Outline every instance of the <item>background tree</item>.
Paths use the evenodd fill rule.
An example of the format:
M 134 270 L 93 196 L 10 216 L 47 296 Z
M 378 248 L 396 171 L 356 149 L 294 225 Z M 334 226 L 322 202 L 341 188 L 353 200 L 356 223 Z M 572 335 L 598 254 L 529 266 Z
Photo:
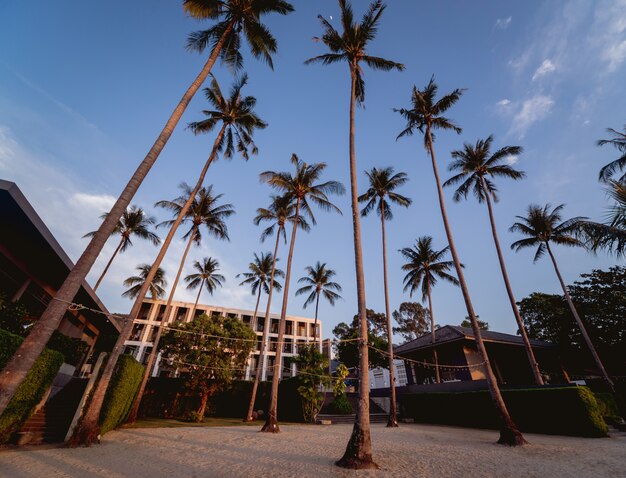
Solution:
M 198 288 L 199 290 L 190 316 L 193 320 L 199 299 L 203 289 L 205 289 L 212 295 L 217 288 L 222 287 L 226 277 L 216 272 L 220 270 L 218 261 L 210 257 L 206 257 L 199 261 L 194 261 L 193 266 L 195 272 L 186 276 L 184 280 L 187 284 L 187 289 L 192 290 Z
M 360 338 L 360 332 L 359 315 L 355 315 L 350 325 L 341 321 L 332 331 L 333 335 L 340 341 L 334 345 L 338 360 L 352 370 L 357 369 L 361 366 L 359 352 L 358 341 L 354 340 Z M 373 348 L 368 355 L 368 368 L 385 367 L 388 365 L 388 357 L 383 353 L 378 352 L 376 349 L 384 351 L 389 347 L 386 338 L 386 331 L 384 327 L 386 320 L 385 314 L 376 312 L 367 308 L 368 336 L 368 342 Z M 363 386 L 360 382 L 358 386 Z M 351 340 L 346 343 L 345 340 Z
M 138 238 L 150 241 L 154 245 L 160 244 L 160 238 L 153 232 L 149 229 L 157 222 L 154 217 L 146 215 L 143 209 L 136 206 L 132 206 L 124 212 L 115 227 L 111 235 L 121 235 L 120 241 L 113 254 L 106 265 L 101 275 L 92 290 L 96 291 L 104 278 L 117 254 L 124 252 L 133 245 L 131 237 L 135 236 Z M 93 237 L 97 231 L 88 232 L 84 237 Z M 107 215 L 106 213 L 101 216 L 101 219 L 105 219 Z
M 321 388 L 330 385 L 331 378 L 328 374 L 328 360 L 319 350 L 315 343 L 313 344 L 304 344 L 298 346 L 298 354 L 292 361 L 297 365 L 299 384 L 298 391 L 302 399 L 303 414 L 305 422 L 314 423 L 324 400 L 324 395 Z
M 478 314 L 476 317 L 480 329 L 485 331 L 489 331 L 489 326 L 488 322 L 480 320 Z M 464 320 L 461 322 L 460 326 L 462 327 L 471 328 L 472 326 L 468 316 L 466 316 Z
M 144 285 L 152 266 L 149 264 L 141 264 L 135 268 L 139 271 L 138 275 L 127 278 L 124 282 L 124 286 L 129 287 L 121 296 L 126 297 L 133 299 L 136 298 L 140 290 Z M 165 273 L 163 269 L 159 267 L 157 271 L 149 285 L 149 292 L 152 299 L 155 300 L 161 298 L 165 295 L 165 287 L 167 286 L 167 282 L 165 279 Z
M 367 48 L 376 35 L 385 6 L 381 0 L 371 2 L 361 21 L 355 22 L 352 8 L 348 0 L 339 0 L 342 32 L 338 32 L 322 15 L 318 15 L 324 32 L 321 38 L 316 38 L 328 48 L 328 53 L 307 60 L 305 64 L 320 63 L 327 65 L 338 63 L 347 63 L 350 72 L 349 141 L 349 155 L 352 214 L 358 313 L 360 317 L 361 326 L 360 330 L 362 339 L 367 336 L 366 304 L 358 198 L 357 169 L 355 147 L 355 103 L 364 104 L 365 92 L 362 63 L 374 69 L 385 71 L 396 70 L 400 71 L 405 68 L 402 64 L 379 57 L 368 55 Z M 336 464 L 343 467 L 359 469 L 364 468 L 377 468 L 372 456 L 369 416 L 369 391 L 367 366 L 368 362 L 368 351 L 367 342 L 363 340 L 360 346 L 361 364 L 359 368 L 361 374 L 357 415 L 352 434 L 343 457 Z
M 616 148 L 621 155 L 620 157 L 612 161 L 600 169 L 599 178 L 600 181 L 607 182 L 612 179 L 617 172 L 622 172 L 626 167 L 626 125 L 624 125 L 624 133 L 608 127 L 607 132 L 613 136 L 608 139 L 602 139 L 597 141 L 598 146 L 610 145 Z M 622 183 L 626 181 L 626 174 L 624 174 L 617 180 Z
M 405 342 L 413 340 L 429 331 L 431 321 L 429 312 L 419 302 L 402 302 L 398 310 L 395 310 L 392 315 L 398 326 L 393 328 L 393 334 L 401 334 Z

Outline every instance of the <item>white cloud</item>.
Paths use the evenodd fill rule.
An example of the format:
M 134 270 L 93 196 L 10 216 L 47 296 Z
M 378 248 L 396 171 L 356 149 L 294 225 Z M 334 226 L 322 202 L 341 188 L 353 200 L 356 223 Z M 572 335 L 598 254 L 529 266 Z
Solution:
M 550 113 L 554 104 L 554 100 L 550 96 L 542 95 L 537 95 L 524 101 L 521 106 L 520 110 L 515 114 L 510 132 L 516 134 L 521 139 L 531 125 L 546 118 Z
M 608 71 L 615 71 L 626 58 L 626 40 L 625 40 L 618 44 L 616 43 L 609 43 L 606 47 L 603 53 L 603 57 L 608 63 Z
M 495 23 L 494 27 L 502 30 L 507 29 L 510 25 L 512 20 L 512 16 L 508 16 L 510 17 L 502 18 L 498 18 Z
M 510 106 L 511 102 L 510 100 L 505 98 L 497 102 L 496 105 L 502 107 Z
M 80 207 L 82 206 L 93 209 L 101 213 L 108 212 L 111 208 L 116 200 L 116 198 L 110 195 L 104 194 L 91 194 L 79 192 L 73 194 L 71 197 L 71 201 Z
M 519 156 L 515 155 L 511 155 L 505 158 L 505 162 L 509 165 L 512 165 L 516 164 L 519 160 Z
M 532 77 L 532 81 L 534 81 L 541 77 L 542 77 L 556 70 L 556 66 L 552 63 L 550 59 L 545 59 L 540 66 L 535 72 Z

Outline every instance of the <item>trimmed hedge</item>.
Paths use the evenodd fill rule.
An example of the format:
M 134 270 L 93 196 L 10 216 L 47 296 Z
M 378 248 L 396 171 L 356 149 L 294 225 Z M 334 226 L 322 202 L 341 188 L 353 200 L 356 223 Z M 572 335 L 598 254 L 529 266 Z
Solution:
M 144 367 L 130 355 L 121 355 L 118 360 L 115 371 L 112 377 L 105 396 L 100 416 L 100 420 L 101 434 L 103 435 L 107 432 L 116 428 L 124 423 L 129 413 L 143 376 L 144 371 Z
M 592 392 L 587 387 L 565 387 L 517 390 L 502 390 L 503 397 L 510 414 L 521 431 L 539 433 L 591 437 L 603 437 L 607 435 L 608 428 L 602 417 L 602 411 Z M 499 428 L 499 421 L 488 391 L 476 392 L 402 394 L 399 398 L 403 416 L 414 418 L 416 422 L 441 424 L 480 428 Z
M 52 383 L 64 360 L 62 353 L 45 348 L 38 358 L 11 400 L 0 418 L 0 444 L 6 443 L 14 432 L 18 431 L 28 419 L 39 402 Z M 24 338 L 0 329 L 0 371 L 6 365 L 22 342 Z

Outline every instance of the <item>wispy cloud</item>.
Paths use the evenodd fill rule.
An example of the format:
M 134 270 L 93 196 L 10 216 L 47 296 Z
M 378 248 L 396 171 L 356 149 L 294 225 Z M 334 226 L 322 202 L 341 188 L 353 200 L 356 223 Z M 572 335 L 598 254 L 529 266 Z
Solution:
M 532 82 L 555 71 L 557 67 L 552 63 L 550 59 L 545 59 L 535 72 L 532 77 Z
M 502 30 L 507 29 L 510 25 L 512 21 L 512 16 L 508 16 L 510 17 L 502 18 L 498 18 L 494 24 L 494 28 Z
M 519 139 L 523 138 L 528 130 L 533 124 L 546 118 L 550 113 L 554 104 L 554 100 L 550 96 L 544 95 L 536 95 L 522 102 L 521 106 L 518 112 L 514 115 L 511 130 L 510 132 L 517 135 Z
M 515 155 L 511 155 L 507 157 L 503 160 L 509 165 L 513 165 L 516 164 L 519 160 L 519 156 Z
M 504 98 L 496 103 L 497 106 L 501 107 L 505 107 L 510 105 L 511 104 L 511 100 Z

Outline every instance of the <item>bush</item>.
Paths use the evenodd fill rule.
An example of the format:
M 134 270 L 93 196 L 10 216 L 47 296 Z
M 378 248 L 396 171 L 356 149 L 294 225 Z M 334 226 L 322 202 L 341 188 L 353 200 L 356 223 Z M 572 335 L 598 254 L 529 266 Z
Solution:
M 0 418 L 0 444 L 6 443 L 14 432 L 18 431 L 31 415 L 33 410 L 50 386 L 64 360 L 61 353 L 46 348 L 38 358 L 11 400 Z M 5 366 L 19 346 L 23 338 L 0 329 L 0 371 Z
M 54 331 L 47 345 L 47 347 L 63 354 L 65 358 L 65 363 L 76 366 L 82 358 L 85 351 L 88 346 L 86 342 L 78 338 L 69 337 L 57 331 Z
M 348 415 L 353 413 L 353 408 L 351 404 L 347 398 L 346 393 L 339 395 L 334 398 L 333 402 L 330 403 L 329 408 L 332 414 L 344 415 Z
M 527 432 L 592 437 L 602 437 L 607 435 L 608 428 L 602 417 L 601 409 L 592 392 L 585 387 L 565 387 L 518 390 L 503 390 L 502 395 L 512 418 L 522 432 Z M 404 416 L 414 418 L 417 422 L 442 424 L 481 428 L 499 428 L 499 420 L 487 390 L 477 392 L 402 394 L 399 398 Z
M 598 404 L 600 414 L 607 422 L 612 424 L 621 423 L 622 419 L 617 403 L 614 397 L 611 393 L 594 393 L 594 396 Z
M 130 355 L 121 355 L 118 360 L 115 371 L 112 377 L 105 396 L 100 416 L 100 420 L 101 434 L 103 435 L 107 432 L 116 428 L 125 421 L 129 413 L 143 376 L 144 371 L 144 367 L 140 364 Z

